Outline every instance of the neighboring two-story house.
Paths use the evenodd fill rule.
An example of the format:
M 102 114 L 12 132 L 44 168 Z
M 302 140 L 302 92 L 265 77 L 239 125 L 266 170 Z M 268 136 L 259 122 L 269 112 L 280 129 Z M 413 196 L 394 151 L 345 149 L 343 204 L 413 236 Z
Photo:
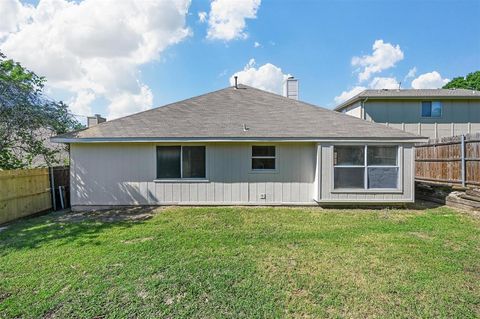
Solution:
M 383 89 L 381 90 L 366 90 L 336 107 L 335 111 L 344 113 L 373 122 L 382 123 L 392 127 L 431 138 L 435 138 L 480 132 L 480 91 L 460 89 Z

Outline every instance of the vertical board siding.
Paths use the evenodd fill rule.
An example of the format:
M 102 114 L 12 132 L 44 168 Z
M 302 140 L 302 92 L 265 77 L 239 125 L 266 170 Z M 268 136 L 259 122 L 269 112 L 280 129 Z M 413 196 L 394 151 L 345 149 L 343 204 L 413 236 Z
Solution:
M 480 131 L 480 102 L 477 100 L 446 100 L 442 99 L 442 116 L 438 118 L 427 118 L 421 117 L 421 104 L 422 100 L 370 100 L 366 102 L 364 106 L 367 120 L 385 124 L 389 126 L 401 129 L 411 133 L 417 134 L 431 138 L 436 138 L 447 137 L 464 134 L 472 134 Z M 434 101 L 437 100 L 433 97 L 424 99 Z
M 251 143 L 206 143 L 207 151 L 207 182 L 154 182 L 156 175 L 156 162 L 155 143 L 106 143 L 104 144 L 71 144 L 71 165 L 72 205 L 118 205 L 196 203 L 256 203 L 260 204 L 277 203 L 306 203 L 313 202 L 314 192 L 313 186 L 316 162 L 316 143 L 277 143 L 277 171 L 269 173 L 251 172 Z M 265 194 L 266 198 L 261 200 L 261 194 Z

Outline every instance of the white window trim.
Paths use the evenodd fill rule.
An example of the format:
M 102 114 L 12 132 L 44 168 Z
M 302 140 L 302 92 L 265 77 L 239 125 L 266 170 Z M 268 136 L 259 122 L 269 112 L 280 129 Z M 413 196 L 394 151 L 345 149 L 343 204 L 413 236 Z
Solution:
M 272 173 L 277 173 L 278 171 L 278 149 L 277 145 L 271 144 L 254 144 L 250 145 L 250 157 L 249 164 L 250 172 L 253 173 L 260 173 L 258 174 L 267 173 L 265 174 Z M 275 169 L 253 169 L 252 167 L 252 163 L 254 158 L 258 158 L 273 159 L 275 160 Z M 253 156 L 253 147 L 255 146 L 273 146 L 275 149 L 275 156 Z
M 157 152 L 157 147 L 166 146 L 180 146 L 180 178 L 160 178 L 156 177 L 153 181 L 158 183 L 159 182 L 201 182 L 209 182 L 208 176 L 208 149 L 207 145 L 202 144 L 182 145 L 176 144 L 172 145 L 164 144 L 159 145 L 155 145 L 155 170 L 157 170 L 158 161 Z M 205 177 L 194 178 L 190 177 L 187 178 L 183 177 L 183 148 L 192 146 L 201 146 L 205 147 Z M 158 176 L 158 171 L 156 171 L 154 176 Z
M 443 114 L 443 105 L 442 101 L 435 100 L 425 100 L 420 102 L 420 117 L 423 119 L 437 119 L 442 118 Z M 430 112 L 432 113 L 432 111 L 433 103 L 436 102 L 440 103 L 441 107 L 440 114 L 439 116 L 423 116 L 423 102 L 430 102 L 431 104 L 431 108 Z
M 331 188 L 331 193 L 402 193 L 403 191 L 402 187 L 403 179 L 402 177 L 403 171 L 401 163 L 403 148 L 402 146 L 395 144 L 336 144 L 332 146 L 332 161 L 333 167 L 332 171 Z M 368 188 L 368 167 L 379 168 L 397 168 L 398 173 L 397 180 L 397 188 Z M 364 188 L 335 188 L 335 168 L 364 168 Z M 336 165 L 334 157 L 335 146 L 364 146 L 364 165 Z M 396 166 L 388 165 L 368 165 L 368 146 L 393 146 L 397 147 Z

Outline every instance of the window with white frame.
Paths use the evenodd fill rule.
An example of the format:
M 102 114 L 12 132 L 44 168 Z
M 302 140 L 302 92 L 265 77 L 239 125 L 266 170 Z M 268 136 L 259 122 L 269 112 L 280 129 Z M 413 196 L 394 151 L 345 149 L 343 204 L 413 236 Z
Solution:
M 438 118 L 442 116 L 442 103 L 439 101 L 423 101 L 422 103 L 421 116 L 424 117 Z
M 206 157 L 205 146 L 157 146 L 157 178 L 160 179 L 202 178 L 206 178 Z
M 345 146 L 334 146 L 334 189 L 398 189 L 399 170 L 398 146 L 361 145 Z
M 276 170 L 276 150 L 275 146 L 269 146 L 261 145 L 259 146 L 252 146 L 252 155 L 251 166 L 252 170 Z

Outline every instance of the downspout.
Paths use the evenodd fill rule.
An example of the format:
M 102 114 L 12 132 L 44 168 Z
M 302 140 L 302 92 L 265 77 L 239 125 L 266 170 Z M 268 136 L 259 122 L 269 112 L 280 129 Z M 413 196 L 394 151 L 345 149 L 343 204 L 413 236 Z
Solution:
M 361 102 L 361 118 L 365 120 L 366 119 L 365 112 L 365 108 L 364 106 L 365 102 L 369 101 L 368 100 L 368 97 L 367 97 L 362 101 Z

